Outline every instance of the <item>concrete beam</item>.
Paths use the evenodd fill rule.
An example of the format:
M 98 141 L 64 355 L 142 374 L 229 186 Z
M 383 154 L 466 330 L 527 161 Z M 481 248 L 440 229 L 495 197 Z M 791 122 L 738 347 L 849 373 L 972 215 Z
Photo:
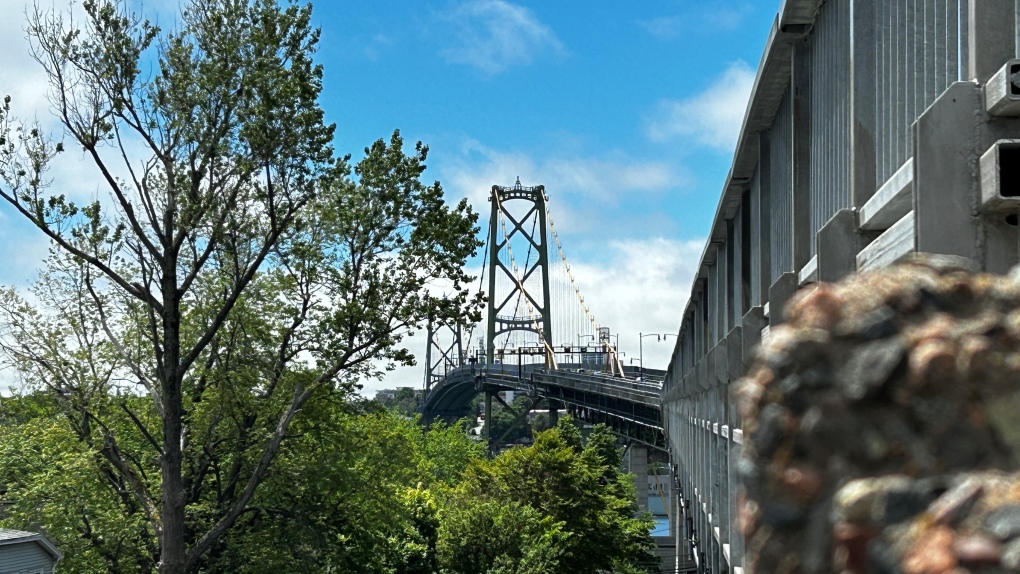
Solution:
M 856 257 L 857 272 L 863 272 L 884 267 L 895 263 L 910 253 L 915 252 L 915 221 L 914 212 L 911 211 L 861 250 Z
M 768 323 L 767 319 L 765 318 L 762 305 L 751 308 L 743 317 L 741 334 L 742 338 L 742 343 L 741 347 L 742 351 L 741 366 L 742 371 L 746 372 L 761 341 L 761 331 Z
M 715 377 L 713 381 L 713 386 L 725 385 L 730 381 L 728 361 L 729 357 L 728 342 L 728 337 L 724 337 L 713 350 L 714 356 L 714 371 Z
M 887 229 L 899 220 L 913 208 L 914 159 L 910 158 L 885 182 L 863 206 L 859 206 L 858 216 L 860 229 L 879 231 Z
M 863 238 L 857 230 L 857 215 L 852 209 L 842 209 L 835 214 L 819 231 L 816 238 L 817 268 L 817 277 L 819 282 L 835 282 L 855 272 L 856 268 L 856 255 L 863 246 Z
M 742 326 L 736 326 L 728 333 L 724 342 L 726 346 L 726 361 L 728 382 L 732 382 L 743 376 L 745 370 L 743 364 L 743 345 L 744 339 Z
M 798 274 L 794 272 L 789 272 L 781 275 L 772 285 L 769 290 L 770 318 L 769 322 L 770 327 L 778 325 L 784 322 L 783 311 L 787 302 L 798 289 Z

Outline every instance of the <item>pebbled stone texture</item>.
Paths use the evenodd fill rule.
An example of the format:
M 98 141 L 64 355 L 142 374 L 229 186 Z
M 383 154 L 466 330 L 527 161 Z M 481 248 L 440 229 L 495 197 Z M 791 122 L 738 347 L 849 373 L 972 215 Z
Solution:
M 746 537 L 745 572 L 761 574 L 839 573 L 948 574 L 1020 572 L 1020 475 L 1008 474 L 1020 468 L 1020 272 L 1006 277 L 975 273 L 967 262 L 918 255 L 907 264 L 801 290 L 787 305 L 784 324 L 774 327 L 747 375 L 734 386 L 734 397 L 744 420 L 745 443 L 739 467 L 743 482 L 739 526 Z

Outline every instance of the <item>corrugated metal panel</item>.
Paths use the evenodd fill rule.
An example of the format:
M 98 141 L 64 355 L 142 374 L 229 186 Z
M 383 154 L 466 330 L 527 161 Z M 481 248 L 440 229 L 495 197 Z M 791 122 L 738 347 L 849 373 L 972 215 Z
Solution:
M 771 127 L 763 136 L 768 140 L 769 177 L 767 182 L 762 182 L 768 187 L 767 192 L 770 214 L 770 250 L 771 282 L 775 281 L 782 273 L 793 271 L 793 173 L 792 150 L 792 107 L 790 99 L 789 89 L 787 89 Z
M 830 0 L 820 7 L 809 43 L 809 87 L 811 157 L 809 162 L 810 204 L 810 221 L 812 237 L 837 211 L 850 206 L 849 179 L 850 119 L 850 0 Z M 810 241 L 810 254 L 814 255 L 816 242 Z
M 966 57 L 965 37 L 967 0 L 893 0 L 875 3 L 876 81 L 877 121 L 876 154 L 876 190 L 912 155 L 911 124 L 952 83 L 961 79 L 961 59 Z M 839 3 L 830 0 L 825 6 Z

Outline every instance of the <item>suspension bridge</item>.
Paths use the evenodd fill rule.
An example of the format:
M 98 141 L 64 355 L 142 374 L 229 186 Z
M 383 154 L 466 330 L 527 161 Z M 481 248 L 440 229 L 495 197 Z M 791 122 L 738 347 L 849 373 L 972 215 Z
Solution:
M 597 321 L 575 278 L 554 224 L 544 186 L 524 187 L 519 180 L 512 186 L 493 186 L 490 195 L 491 210 L 480 285 L 487 285 L 487 306 L 484 325 L 429 325 L 426 359 L 424 415 L 426 419 L 441 418 L 451 421 L 472 415 L 473 398 L 480 393 L 484 396 L 484 438 L 490 449 L 502 443 L 513 426 L 499 436 L 490 435 L 494 400 L 514 416 L 514 425 L 522 424 L 529 411 L 544 404 L 554 425 L 561 409 L 584 422 L 605 424 L 627 442 L 629 469 L 637 478 L 640 504 L 647 508 L 646 472 L 649 460 L 666 461 L 667 444 L 662 422 L 661 393 L 665 371 L 625 366 L 611 330 Z M 659 552 L 670 572 L 677 567 L 675 535 L 658 536 Z M 531 399 L 525 408 L 507 403 L 499 393 L 507 391 L 523 394 Z M 682 572 L 697 568 L 693 557 L 683 554 Z
M 551 415 L 564 408 L 581 420 L 606 423 L 632 444 L 631 453 L 668 452 L 675 495 L 671 500 L 673 560 L 664 560 L 664 572 L 743 573 L 744 531 L 740 524 L 738 462 L 744 441 L 742 420 L 729 399 L 729 386 L 745 373 L 758 345 L 783 318 L 782 308 L 797 290 L 892 264 L 915 251 L 967 257 L 985 272 L 1004 273 L 1020 261 L 1020 57 L 1020 2 L 981 0 L 783 0 L 769 33 L 735 149 L 686 308 L 660 310 L 677 314 L 681 324 L 667 371 L 624 369 L 610 331 L 598 322 L 578 287 L 552 221 L 544 187 L 493 186 L 485 269 L 489 299 L 485 325 L 430 326 L 425 409 L 430 415 L 451 418 L 467 415 L 471 397 L 484 392 L 487 415 L 500 390 L 520 390 L 546 403 Z M 643 474 L 645 460 L 630 469 Z
M 454 419 L 469 415 L 470 401 L 477 392 L 485 393 L 487 417 L 499 390 L 520 391 L 545 401 L 553 418 L 563 407 L 580 419 L 604 421 L 621 435 L 656 448 L 665 448 L 658 397 L 665 371 L 625 368 L 609 328 L 599 324 L 584 298 L 567 259 L 552 218 L 544 186 L 524 187 L 519 180 L 512 186 L 492 188 L 490 198 L 492 210 L 480 284 L 488 284 L 488 302 L 485 325 L 430 325 L 426 364 L 426 415 Z M 550 257 L 550 237 L 556 249 Z M 486 437 L 497 443 L 501 437 Z

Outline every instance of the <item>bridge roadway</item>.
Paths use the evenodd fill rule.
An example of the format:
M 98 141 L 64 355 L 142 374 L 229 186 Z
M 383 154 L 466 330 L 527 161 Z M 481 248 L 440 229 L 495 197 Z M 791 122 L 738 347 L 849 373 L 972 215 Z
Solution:
M 544 364 L 497 364 L 479 365 L 475 364 L 459 367 L 448 371 L 440 384 L 431 389 L 426 399 L 425 409 L 427 417 L 439 417 L 451 421 L 471 415 L 470 402 L 478 392 L 510 390 L 523 393 L 531 397 L 545 400 L 552 405 L 562 404 L 573 417 L 590 423 L 604 423 L 616 433 L 637 442 L 663 451 L 667 449 L 662 422 L 661 393 L 664 370 L 645 369 L 642 378 L 638 369 L 626 368 L 622 377 L 591 370 L 590 365 L 562 364 L 556 369 L 547 368 Z

